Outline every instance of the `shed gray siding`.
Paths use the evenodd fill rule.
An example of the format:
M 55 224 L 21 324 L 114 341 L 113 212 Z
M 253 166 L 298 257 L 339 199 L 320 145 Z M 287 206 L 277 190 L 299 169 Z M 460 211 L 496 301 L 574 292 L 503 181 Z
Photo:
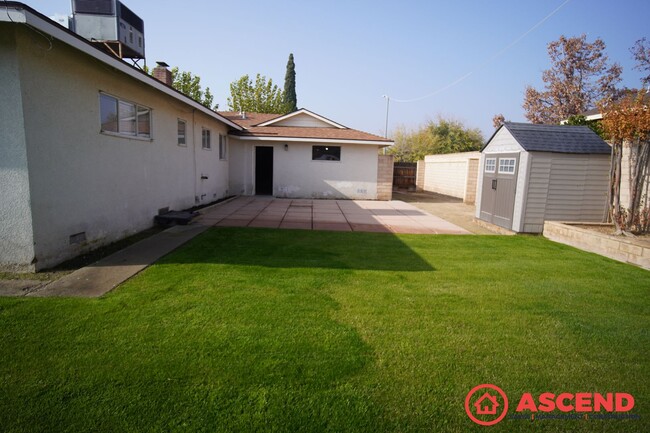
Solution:
M 523 228 L 523 232 L 539 233 L 543 231 L 544 220 L 599 222 L 604 216 L 606 204 L 606 194 L 608 189 L 609 155 L 595 154 L 564 154 L 541 152 L 531 152 L 532 161 L 528 180 Z

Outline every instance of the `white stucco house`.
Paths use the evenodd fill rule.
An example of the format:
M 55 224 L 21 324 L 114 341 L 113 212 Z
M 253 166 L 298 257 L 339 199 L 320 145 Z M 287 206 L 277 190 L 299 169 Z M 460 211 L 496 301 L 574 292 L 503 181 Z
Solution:
M 182 210 L 237 194 L 270 194 L 282 197 L 356 198 L 379 199 L 379 148 L 393 143 L 383 138 L 353 130 L 304 109 L 284 116 L 214 112 L 98 47 L 20 2 L 5 2 L 0 10 L 0 206 L 0 268 L 32 270 L 46 269 L 76 255 L 150 227 L 155 215 L 168 209 Z M 169 77 L 164 68 L 155 75 Z
M 286 115 L 224 112 L 219 113 L 230 121 L 240 126 L 242 130 L 234 130 L 229 134 L 230 152 L 230 189 L 232 193 L 245 195 L 262 194 L 292 198 L 341 198 L 364 199 L 391 198 L 378 196 L 378 147 L 384 147 L 390 142 L 375 135 L 352 129 L 304 109 Z

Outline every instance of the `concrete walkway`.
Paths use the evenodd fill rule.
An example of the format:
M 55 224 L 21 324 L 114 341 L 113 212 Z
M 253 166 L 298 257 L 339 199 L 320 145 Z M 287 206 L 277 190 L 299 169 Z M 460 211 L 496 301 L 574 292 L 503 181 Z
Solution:
M 328 230 L 426 234 L 471 234 L 468 231 L 401 201 L 309 200 L 278 199 L 270 197 L 240 197 L 204 209 L 192 224 L 185 226 L 175 226 L 132 245 L 91 265 L 87 266 L 35 290 L 26 292 L 24 296 L 37 297 L 67 296 L 72 297 L 98 297 L 108 292 L 162 257 L 211 227 L 260 227 L 288 229 Z M 11 292 L 20 292 L 16 287 Z M 18 293 L 4 293 L 8 295 Z

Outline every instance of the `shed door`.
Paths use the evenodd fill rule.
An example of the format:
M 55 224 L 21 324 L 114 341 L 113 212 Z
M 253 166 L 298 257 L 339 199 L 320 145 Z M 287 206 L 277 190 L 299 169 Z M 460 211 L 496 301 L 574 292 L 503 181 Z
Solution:
M 519 157 L 519 154 L 500 154 L 496 155 L 486 155 L 484 167 L 481 204 L 481 219 L 507 229 L 512 229 L 512 221 L 514 210 L 514 206 Z

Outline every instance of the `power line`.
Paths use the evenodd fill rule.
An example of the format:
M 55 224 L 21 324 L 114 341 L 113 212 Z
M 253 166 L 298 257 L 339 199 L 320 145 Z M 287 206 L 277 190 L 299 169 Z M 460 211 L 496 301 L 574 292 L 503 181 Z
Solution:
M 534 31 L 543 24 L 572 0 L 565 0 L 564 2 L 549 14 L 505 47 L 490 57 L 471 71 L 442 87 L 430 93 L 423 96 L 404 100 L 390 98 L 391 101 L 401 103 L 408 103 L 420 101 L 436 95 L 462 82 L 476 72 L 479 71 L 513 47 L 528 35 Z

